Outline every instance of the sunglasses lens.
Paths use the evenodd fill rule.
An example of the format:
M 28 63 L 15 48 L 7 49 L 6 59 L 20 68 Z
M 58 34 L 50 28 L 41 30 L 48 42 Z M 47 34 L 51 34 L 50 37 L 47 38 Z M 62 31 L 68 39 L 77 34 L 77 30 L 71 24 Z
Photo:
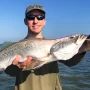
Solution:
M 43 15 L 35 15 L 37 16 L 33 15 L 28 15 L 26 18 L 29 20 L 34 20 L 35 18 L 35 16 L 38 20 L 42 20 L 46 17 Z
M 37 18 L 38 20 L 42 20 L 46 17 L 42 15 L 38 15 Z
M 34 20 L 35 18 L 35 16 L 30 16 L 32 15 L 25 17 L 29 20 Z

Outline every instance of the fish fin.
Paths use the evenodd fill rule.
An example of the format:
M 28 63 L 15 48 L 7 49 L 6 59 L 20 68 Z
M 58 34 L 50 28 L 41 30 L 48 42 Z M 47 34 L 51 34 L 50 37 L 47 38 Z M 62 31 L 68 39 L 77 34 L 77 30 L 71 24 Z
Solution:
M 48 62 L 49 61 L 44 61 L 36 60 L 32 63 L 31 68 L 31 69 L 35 69 L 39 68 Z
M 31 68 L 32 69 L 37 69 L 46 64 L 54 61 L 57 61 L 57 58 L 52 54 L 48 54 L 46 57 L 40 58 L 38 60 L 34 60 L 36 61 L 32 63 L 34 64 L 30 64 L 32 65 Z
M 55 52 L 56 51 L 60 48 L 60 44 L 61 42 L 60 41 L 56 43 L 51 47 L 50 52 L 51 53 Z M 62 44 L 61 43 L 61 45 L 62 45 Z

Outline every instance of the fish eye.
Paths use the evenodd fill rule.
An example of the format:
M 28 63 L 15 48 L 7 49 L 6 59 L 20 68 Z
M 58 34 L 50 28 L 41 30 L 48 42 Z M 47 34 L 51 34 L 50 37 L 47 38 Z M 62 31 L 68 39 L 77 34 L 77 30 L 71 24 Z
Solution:
M 71 36 L 70 39 L 73 39 L 75 37 Z

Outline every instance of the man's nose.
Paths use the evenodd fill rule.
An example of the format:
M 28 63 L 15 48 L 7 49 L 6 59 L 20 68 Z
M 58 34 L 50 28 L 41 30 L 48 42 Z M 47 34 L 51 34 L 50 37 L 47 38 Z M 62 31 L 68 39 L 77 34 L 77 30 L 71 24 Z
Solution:
M 33 19 L 34 23 L 36 23 L 38 22 L 38 19 L 35 17 L 34 21 Z

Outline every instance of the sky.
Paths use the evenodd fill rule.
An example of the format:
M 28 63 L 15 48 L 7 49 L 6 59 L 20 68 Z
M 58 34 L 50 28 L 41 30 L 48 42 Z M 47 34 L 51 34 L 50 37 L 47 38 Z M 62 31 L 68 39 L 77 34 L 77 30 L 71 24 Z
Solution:
M 24 23 L 24 20 L 26 7 L 32 4 L 40 4 L 45 8 L 46 14 L 46 24 L 43 30 L 43 34 L 45 38 L 49 39 L 53 39 L 60 38 L 66 36 L 68 36 L 74 34 L 90 34 L 90 0 L 0 0 L 0 43 L 6 42 L 7 41 L 11 41 L 13 42 L 18 41 L 24 38 L 27 34 L 27 27 Z

